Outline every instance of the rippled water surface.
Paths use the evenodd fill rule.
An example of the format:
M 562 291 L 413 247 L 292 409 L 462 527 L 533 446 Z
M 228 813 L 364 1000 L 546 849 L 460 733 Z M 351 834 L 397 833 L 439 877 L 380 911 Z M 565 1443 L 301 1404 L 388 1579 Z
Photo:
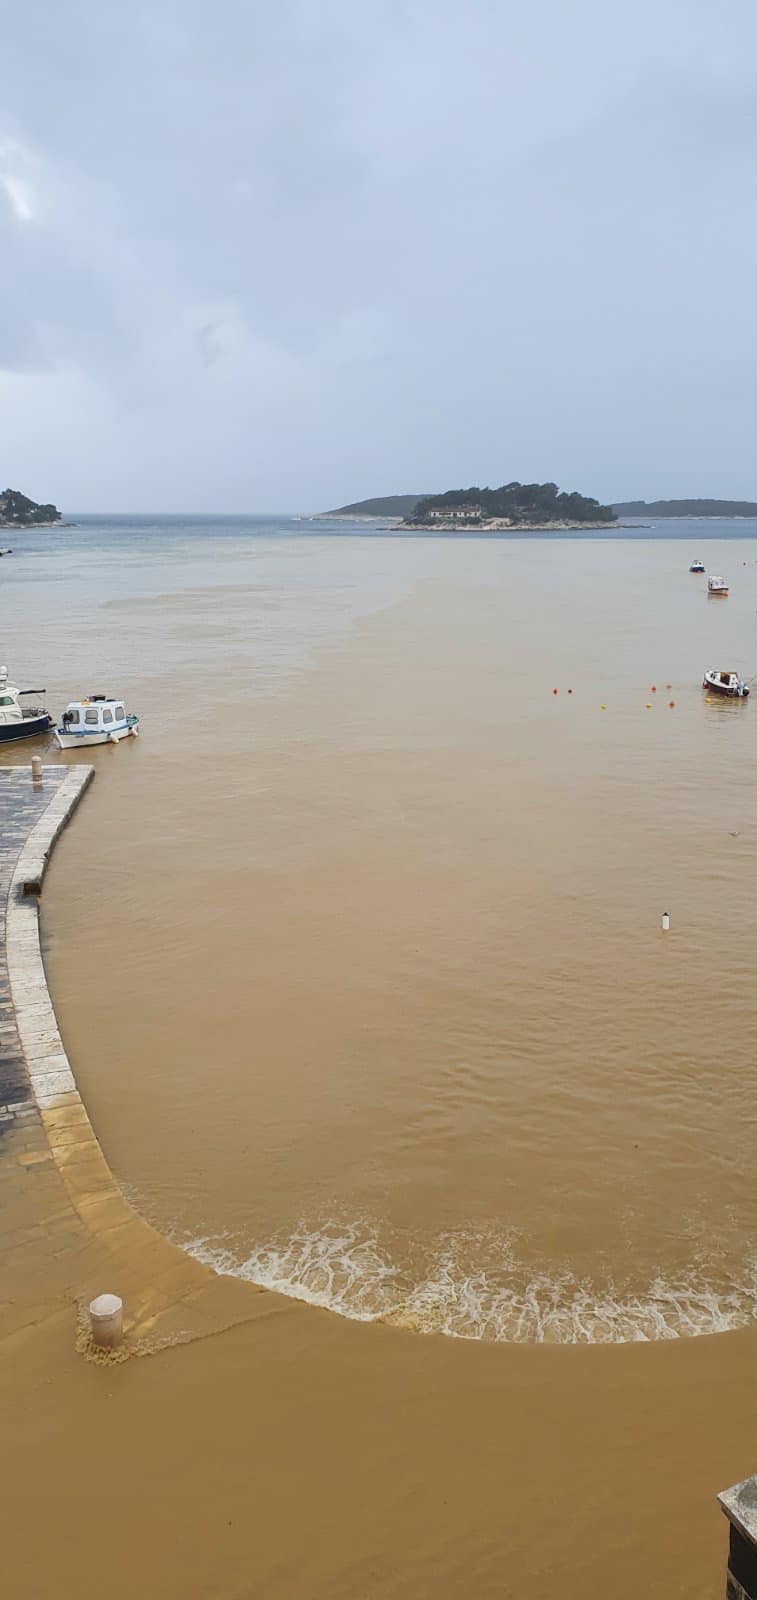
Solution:
M 757 672 L 757 541 L 753 524 L 676 526 L 676 537 L 487 539 L 398 538 L 299 522 L 84 519 L 78 528 L 23 535 L 0 567 L 3 651 L 17 679 L 47 685 L 51 710 L 87 690 L 122 692 L 143 720 L 140 740 L 92 752 L 98 778 L 54 859 L 43 907 L 48 969 L 64 1035 L 105 1152 L 136 1205 L 157 1224 L 218 1265 L 350 1315 L 483 1339 L 618 1340 L 710 1331 L 754 1318 L 757 1204 L 753 1179 L 757 929 L 755 792 L 757 705 L 707 702 L 699 686 L 705 665 Z M 695 554 L 732 580 L 729 601 L 711 601 L 687 566 Z

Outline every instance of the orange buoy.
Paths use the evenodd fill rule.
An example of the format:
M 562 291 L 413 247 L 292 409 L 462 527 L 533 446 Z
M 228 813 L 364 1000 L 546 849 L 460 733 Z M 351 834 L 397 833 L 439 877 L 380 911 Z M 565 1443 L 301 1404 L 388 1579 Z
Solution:
M 557 688 L 553 688 L 553 694 L 555 697 L 558 693 L 558 689 Z
M 671 709 L 675 708 L 675 704 L 676 704 L 674 700 L 670 700 L 672 701 L 669 701 L 669 708 Z

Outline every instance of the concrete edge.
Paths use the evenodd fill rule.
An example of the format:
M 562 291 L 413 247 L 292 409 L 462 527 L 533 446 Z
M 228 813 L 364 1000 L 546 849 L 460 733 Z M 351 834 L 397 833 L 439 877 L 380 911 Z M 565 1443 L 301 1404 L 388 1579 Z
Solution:
M 6 945 L 9 979 L 19 1037 L 35 1100 L 41 1111 L 53 1104 L 59 1095 L 75 1092 L 75 1084 L 60 1035 L 46 980 L 39 939 L 38 897 L 49 858 L 55 842 L 94 776 L 92 766 L 71 768 L 22 846 L 11 881 L 6 908 Z
M 39 893 L 52 848 L 95 774 L 92 766 L 73 766 L 30 833 L 16 863 L 6 904 L 6 950 L 11 993 L 22 1051 L 52 1157 L 71 1204 L 92 1235 L 127 1266 L 133 1285 L 127 1326 L 144 1328 L 172 1305 L 196 1298 L 210 1283 L 222 1284 L 215 1272 L 164 1238 L 134 1211 L 121 1192 L 109 1168 L 79 1092 L 58 1027 L 46 977 L 39 938 Z M 245 1290 L 244 1306 L 249 1313 L 249 1284 L 235 1283 L 234 1288 Z M 236 1306 L 231 1320 L 238 1320 L 242 1307 Z

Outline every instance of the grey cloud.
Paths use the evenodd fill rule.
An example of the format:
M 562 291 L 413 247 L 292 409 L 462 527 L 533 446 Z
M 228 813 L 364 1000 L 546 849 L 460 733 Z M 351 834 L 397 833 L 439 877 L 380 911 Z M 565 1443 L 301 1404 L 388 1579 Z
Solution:
M 28 1 L 26 8 L 3 7 L 5 101 L 0 111 L 0 402 L 6 478 L 74 507 L 309 509 L 342 497 L 447 482 L 547 476 L 596 494 L 756 493 L 751 456 L 755 343 L 753 183 L 757 112 L 752 87 L 757 28 L 753 5 L 732 0 L 716 15 L 708 0 L 644 0 L 612 6 L 598 0 L 476 0 L 466 7 L 450 0 L 280 0 L 276 6 L 240 0 L 139 0 L 126 11 L 111 0 Z M 67 411 L 64 453 L 55 412 Z

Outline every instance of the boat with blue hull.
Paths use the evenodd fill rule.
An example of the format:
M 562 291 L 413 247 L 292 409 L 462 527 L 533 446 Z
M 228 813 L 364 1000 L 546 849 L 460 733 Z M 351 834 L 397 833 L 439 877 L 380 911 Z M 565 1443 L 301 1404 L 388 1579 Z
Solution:
M 4 743 L 47 734 L 53 726 L 53 719 L 44 707 L 36 706 L 23 707 L 20 699 L 27 695 L 44 694 L 45 690 L 19 690 L 8 682 L 8 670 L 6 666 L 0 666 L 0 743 Z
M 61 749 L 70 749 L 78 747 L 120 742 L 127 737 L 136 736 L 139 730 L 139 717 L 127 714 L 123 700 L 94 694 L 79 702 L 71 702 L 62 716 L 56 731 L 56 738 Z

